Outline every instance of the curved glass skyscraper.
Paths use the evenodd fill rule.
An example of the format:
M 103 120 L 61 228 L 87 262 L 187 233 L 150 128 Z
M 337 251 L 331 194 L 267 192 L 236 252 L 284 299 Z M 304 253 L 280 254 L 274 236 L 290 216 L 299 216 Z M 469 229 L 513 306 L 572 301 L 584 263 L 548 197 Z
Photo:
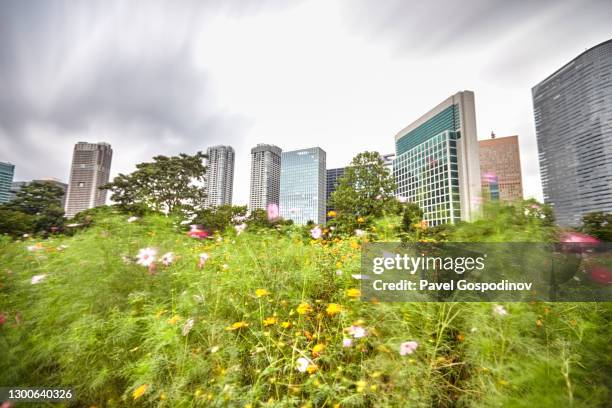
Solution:
M 532 88 L 535 120 L 541 175 L 545 202 L 553 206 L 558 224 L 574 226 L 581 224 L 581 217 L 586 213 L 596 211 L 612 212 L 612 40 L 608 40 L 584 52 Z

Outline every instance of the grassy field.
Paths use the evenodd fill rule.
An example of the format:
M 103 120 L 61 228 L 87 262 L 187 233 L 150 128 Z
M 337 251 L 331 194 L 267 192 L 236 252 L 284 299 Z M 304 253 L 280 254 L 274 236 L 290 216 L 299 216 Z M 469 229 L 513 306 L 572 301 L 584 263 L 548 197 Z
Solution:
M 154 215 L 128 223 L 128 216 L 116 213 L 98 217 L 93 226 L 71 237 L 16 242 L 0 238 L 0 353 L 0 385 L 73 387 L 77 398 L 72 407 L 190 406 L 291 407 L 609 407 L 612 360 L 610 321 L 612 307 L 603 303 L 394 303 L 366 303 L 359 301 L 359 259 L 362 240 L 393 240 L 395 219 L 382 219 L 366 237 L 340 237 L 332 241 L 314 240 L 300 228 L 229 230 L 215 238 L 201 241 L 188 237 L 174 219 Z M 543 240 L 545 232 L 531 225 L 510 228 L 503 219 L 486 225 L 488 240 Z M 137 263 L 137 256 L 144 247 L 156 249 L 155 269 Z M 468 225 L 454 232 L 456 239 L 470 240 L 482 233 L 477 227 Z M 166 266 L 158 259 L 171 251 L 172 259 Z

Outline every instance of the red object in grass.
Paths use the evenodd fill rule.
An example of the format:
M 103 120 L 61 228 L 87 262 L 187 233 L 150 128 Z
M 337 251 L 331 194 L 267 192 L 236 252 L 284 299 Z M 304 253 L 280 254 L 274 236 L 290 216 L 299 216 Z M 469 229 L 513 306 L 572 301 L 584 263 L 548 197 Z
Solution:
M 594 265 L 588 269 L 589 279 L 594 282 L 599 284 L 606 285 L 612 284 L 612 273 L 609 269 L 602 265 Z
M 581 243 L 592 244 L 597 244 L 601 242 L 600 240 L 592 236 L 583 233 L 577 232 L 563 232 L 560 236 L 559 241 L 563 243 L 578 243 L 583 244 Z
M 4 314 L 0 313 L 0 326 L 4 324 L 5 324 L 6 320 L 6 316 Z
M 193 238 L 202 239 L 206 238 L 210 235 L 209 234 L 208 232 L 200 228 L 200 226 L 194 225 L 192 225 L 190 231 L 186 234 L 189 236 Z

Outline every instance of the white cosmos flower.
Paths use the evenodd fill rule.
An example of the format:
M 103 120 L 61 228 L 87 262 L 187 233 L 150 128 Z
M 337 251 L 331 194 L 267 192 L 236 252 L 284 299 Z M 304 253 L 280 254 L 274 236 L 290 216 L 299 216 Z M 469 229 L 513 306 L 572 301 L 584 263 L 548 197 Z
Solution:
M 160 260 L 163 265 L 168 266 L 174 262 L 174 256 L 173 252 L 168 252 L 163 255 Z
M 45 279 L 47 275 L 45 274 L 39 274 L 41 275 L 36 275 L 31 278 L 31 284 L 37 284 L 44 280 Z
M 507 310 L 501 305 L 495 305 L 493 309 L 494 313 L 498 314 L 500 316 L 504 316 L 508 314 Z
M 129 223 L 131 223 L 137 221 L 139 218 L 135 216 L 132 216 L 128 218 L 127 221 Z
M 214 346 L 210 349 L 210 353 L 217 353 L 215 352 L 219 351 L 219 346 Z
M 245 229 L 247 226 L 247 224 L 243 223 L 238 225 L 237 226 L 236 224 L 235 229 L 238 235 L 242 233 Z
M 365 231 L 364 231 L 360 229 L 356 229 L 354 232 L 357 237 L 361 237 L 365 235 Z
M 301 357 L 297 359 L 297 366 L 296 368 L 298 371 L 303 373 L 306 372 L 310 364 L 310 362 L 307 358 Z
M 137 264 L 147 267 L 148 267 L 154 262 L 156 258 L 157 252 L 154 248 L 147 247 L 147 248 L 140 249 L 138 254 L 137 257 Z

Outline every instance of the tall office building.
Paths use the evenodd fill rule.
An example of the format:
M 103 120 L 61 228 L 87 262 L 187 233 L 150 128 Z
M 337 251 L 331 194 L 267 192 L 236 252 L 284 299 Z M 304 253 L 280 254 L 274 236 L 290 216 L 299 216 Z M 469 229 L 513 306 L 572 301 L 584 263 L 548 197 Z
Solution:
M 11 190 L 14 174 L 14 170 L 15 166 L 13 164 L 2 162 L 0 162 L 0 204 L 7 203 L 11 198 Z
M 67 192 L 65 211 L 67 217 L 71 217 L 84 210 L 98 206 L 104 205 L 106 201 L 106 191 L 98 189 L 109 181 L 110 169 L 112 157 L 112 150 L 110 145 L 106 143 L 96 143 L 78 142 L 74 147 L 70 177 Z
M 518 136 L 496 137 L 493 132 L 490 139 L 479 141 L 479 152 L 481 175 L 481 186 L 484 198 L 487 199 L 509 202 L 522 200 L 523 196 L 522 181 Z
M 395 136 L 396 156 L 394 163 L 394 175 L 397 185 L 396 194 L 416 203 L 423 210 L 425 221 L 431 226 L 447 223 L 454 223 L 460 220 L 470 221 L 478 209 L 481 197 L 480 169 L 475 117 L 474 92 L 464 91 L 451 96 L 414 122 L 402 130 Z
M 282 218 L 293 220 L 295 224 L 304 225 L 310 220 L 318 224 L 325 224 L 326 220 L 326 153 L 319 147 L 311 148 L 282 153 L 281 179 L 280 190 L 280 214 Z
M 544 200 L 553 207 L 557 221 L 561 225 L 576 226 L 581 224 L 581 217 L 586 213 L 596 211 L 612 212 L 612 40 L 608 40 L 582 53 L 532 88 L 535 122 Z
M 267 209 L 269 204 L 279 204 L 280 192 L 281 152 L 283 151 L 278 147 L 273 145 L 263 144 L 259 144 L 251 150 L 251 169 L 250 186 L 249 209 L 251 211 L 257 209 Z
M 395 153 L 390 153 L 388 154 L 380 155 L 380 156 L 383 161 L 383 165 L 389 170 L 390 174 L 393 174 L 393 163 L 396 157 Z
M 233 147 L 228 146 L 221 146 L 208 147 L 207 152 L 207 174 L 206 189 L 207 193 L 206 202 L 206 207 L 214 207 L 228 204 L 231 205 L 232 201 L 234 166 L 234 159 L 235 155 Z
M 333 209 L 330 203 L 332 194 L 336 189 L 338 185 L 340 179 L 344 174 L 346 170 L 346 166 L 342 168 L 328 169 L 326 171 L 326 211 L 329 212 Z

